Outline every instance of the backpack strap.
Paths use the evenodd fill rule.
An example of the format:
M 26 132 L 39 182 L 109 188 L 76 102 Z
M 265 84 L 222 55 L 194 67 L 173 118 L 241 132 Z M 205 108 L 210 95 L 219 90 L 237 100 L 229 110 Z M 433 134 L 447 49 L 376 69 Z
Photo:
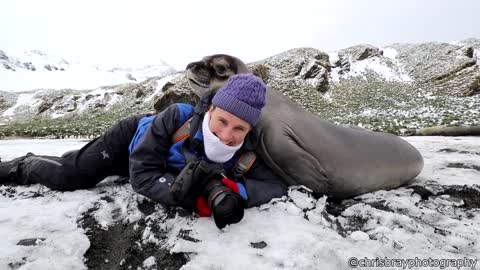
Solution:
M 172 138 L 173 144 L 174 144 L 187 138 L 190 137 L 191 122 L 193 118 L 194 117 L 191 117 L 173 134 Z
M 236 163 L 233 168 L 233 173 L 234 171 L 235 176 L 242 176 L 247 172 L 248 172 L 254 163 L 257 157 L 255 153 L 253 151 L 249 151 L 242 154 L 241 155 Z
M 183 140 L 185 140 L 181 148 L 185 160 L 185 164 L 186 164 L 192 161 L 196 158 L 194 154 L 193 154 L 189 151 L 191 140 L 188 139 L 191 138 L 191 124 L 193 117 L 190 117 L 172 136 L 172 140 L 173 144 L 174 144 Z

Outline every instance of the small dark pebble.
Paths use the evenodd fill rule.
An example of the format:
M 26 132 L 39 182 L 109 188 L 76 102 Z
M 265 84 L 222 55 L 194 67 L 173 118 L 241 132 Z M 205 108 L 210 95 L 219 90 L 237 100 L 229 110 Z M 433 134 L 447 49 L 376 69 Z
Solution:
M 253 243 L 252 242 L 250 243 L 252 247 L 258 249 L 262 249 L 266 247 L 267 245 L 267 243 L 263 241 L 259 242 Z
M 30 238 L 28 239 L 23 239 L 18 242 L 17 245 L 26 246 L 32 246 L 37 245 L 37 240 L 43 241 L 47 239 L 45 238 Z

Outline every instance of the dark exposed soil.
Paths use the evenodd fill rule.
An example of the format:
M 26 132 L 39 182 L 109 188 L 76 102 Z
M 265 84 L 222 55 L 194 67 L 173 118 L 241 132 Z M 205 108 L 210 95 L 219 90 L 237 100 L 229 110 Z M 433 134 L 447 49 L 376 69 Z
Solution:
M 142 267 L 144 260 L 154 255 L 156 262 L 155 269 L 180 269 L 188 261 L 186 255 L 181 253 L 172 254 L 166 249 L 160 247 L 153 243 L 142 244 L 142 235 L 146 226 L 145 217 L 134 223 L 125 224 L 120 221 L 110 226 L 105 230 L 98 224 L 93 215 L 97 208 L 93 208 L 83 214 L 79 222 L 80 226 L 86 230 L 86 234 L 89 239 L 91 244 L 85 255 L 85 263 L 89 269 L 103 270 L 124 269 L 135 269 Z M 140 210 L 144 213 L 152 213 L 155 209 L 155 204 L 145 201 L 139 204 Z M 136 224 L 137 229 L 134 228 Z M 156 233 L 162 233 L 157 231 Z
M 326 209 L 327 213 L 328 213 L 336 217 L 340 216 L 343 211 L 348 208 L 354 205 L 359 203 L 363 203 L 369 205 L 374 208 L 384 211 L 390 212 L 394 212 L 391 208 L 386 205 L 385 200 L 383 200 L 372 202 L 364 202 L 354 199 L 344 199 L 328 198 L 327 201 Z
M 428 200 L 429 197 L 433 195 L 434 194 L 423 186 L 420 186 L 416 185 L 414 186 L 410 186 L 409 188 L 413 189 L 413 193 L 419 194 L 420 195 L 422 200 Z
M 473 164 L 455 163 L 450 163 L 445 167 L 450 168 L 454 168 L 469 169 L 473 169 L 479 171 L 480 171 L 480 166 Z
M 463 186 L 450 186 L 443 191 L 437 194 L 438 195 L 450 195 L 450 196 L 455 198 L 462 199 L 464 203 L 461 207 L 468 209 L 476 208 L 480 208 L 480 189 L 473 187 L 465 185 Z
M 465 154 L 480 155 L 480 152 L 474 152 L 462 150 L 458 150 L 453 148 L 443 148 L 445 149 L 440 149 L 439 152 L 452 153 L 457 153 L 457 152 L 461 154 Z

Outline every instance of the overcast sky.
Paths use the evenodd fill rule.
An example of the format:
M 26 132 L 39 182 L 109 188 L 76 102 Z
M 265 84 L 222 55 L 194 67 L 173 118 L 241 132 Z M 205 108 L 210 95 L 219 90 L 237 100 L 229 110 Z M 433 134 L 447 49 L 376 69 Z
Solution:
M 0 7 L 0 49 L 38 49 L 58 56 L 91 62 L 128 65 L 154 63 L 162 59 L 180 71 L 189 62 L 197 60 L 206 55 L 217 53 L 225 53 L 235 55 L 247 62 L 259 60 L 295 47 L 312 47 L 327 51 L 331 51 L 362 43 L 367 43 L 380 46 L 398 42 L 451 41 L 472 37 L 480 38 L 480 0 L 354 0 L 296 0 L 292 1 L 276 0 L 240 0 L 236 1 L 220 0 L 172 0 L 168 1 L 152 0 L 134 0 L 130 1 L 114 0 L 73 1 L 61 0 L 2 0 Z

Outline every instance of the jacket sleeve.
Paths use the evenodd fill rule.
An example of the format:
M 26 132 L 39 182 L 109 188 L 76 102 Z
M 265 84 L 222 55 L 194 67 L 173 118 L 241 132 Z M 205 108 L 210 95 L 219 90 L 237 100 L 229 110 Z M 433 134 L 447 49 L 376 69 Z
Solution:
M 170 194 L 169 189 L 170 185 L 174 180 L 177 175 L 168 170 L 167 161 L 168 154 L 172 145 L 171 136 L 176 130 L 178 125 L 179 111 L 174 103 L 158 115 L 130 155 L 129 160 L 130 181 L 134 191 L 164 205 L 178 205 Z
M 261 205 L 268 202 L 272 199 L 281 197 L 287 194 L 287 184 L 266 165 L 261 158 L 257 156 L 257 159 L 250 170 L 245 174 L 245 183 L 248 196 L 247 208 Z

